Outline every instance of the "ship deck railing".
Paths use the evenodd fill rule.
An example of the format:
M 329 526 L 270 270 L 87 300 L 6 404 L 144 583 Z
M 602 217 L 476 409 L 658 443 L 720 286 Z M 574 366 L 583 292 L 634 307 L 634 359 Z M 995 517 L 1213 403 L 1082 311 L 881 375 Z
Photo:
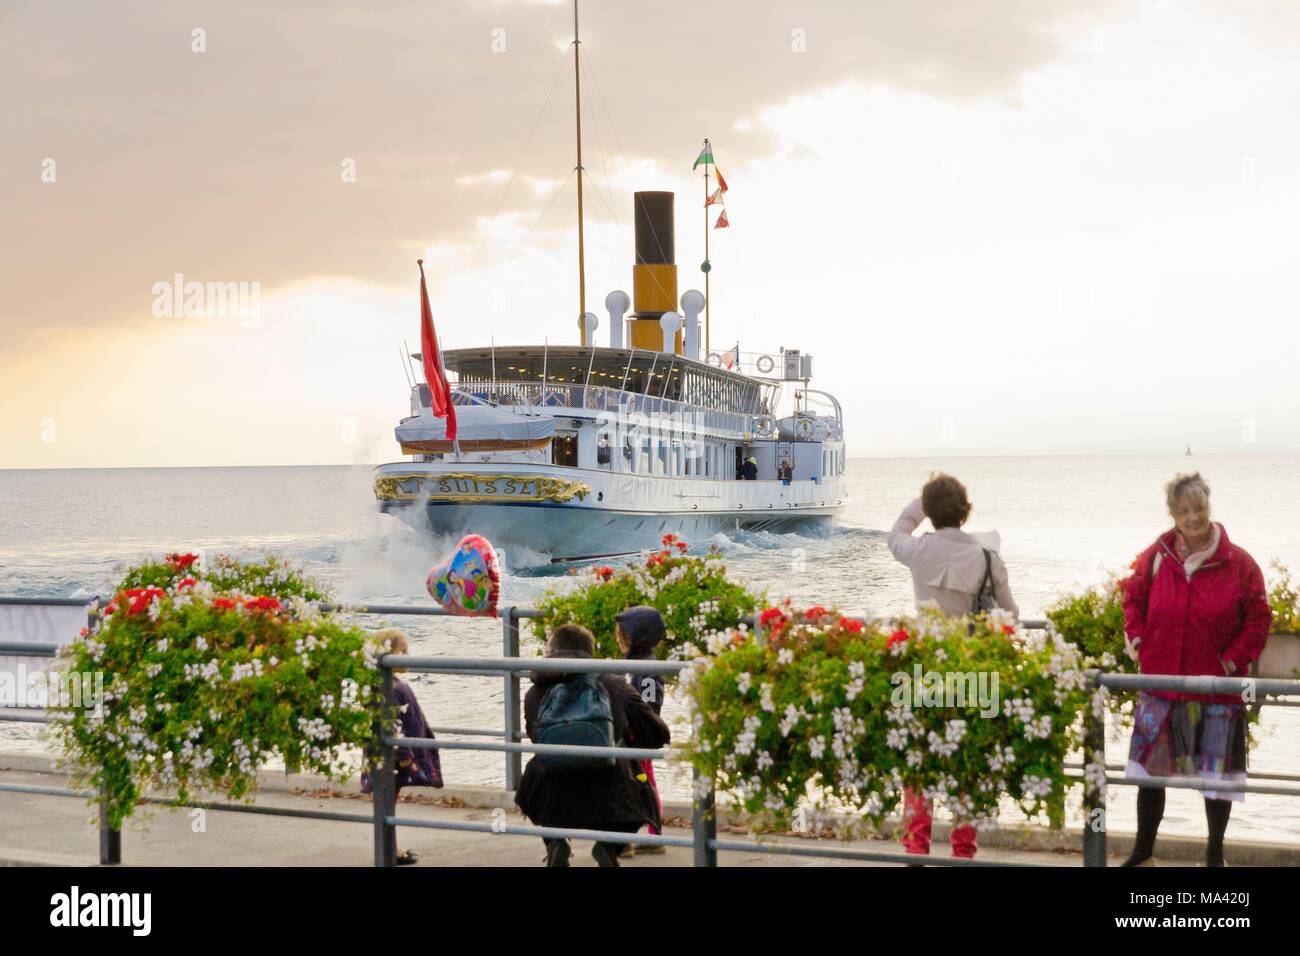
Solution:
M 395 667 L 415 672 L 479 676 L 504 680 L 503 727 L 495 729 L 432 726 L 431 732 L 459 737 L 495 737 L 499 740 L 412 739 L 381 734 L 381 766 L 373 776 L 372 814 L 304 810 L 204 801 L 177 802 L 146 796 L 143 803 L 372 825 L 375 867 L 395 867 L 397 827 L 461 830 L 484 834 L 692 848 L 694 866 L 716 867 L 718 852 L 764 853 L 859 862 L 959 867 L 1020 865 L 997 861 L 915 856 L 895 852 L 718 838 L 715 782 L 702 779 L 696 770 L 692 788 L 692 833 L 689 837 L 552 827 L 399 817 L 396 804 L 395 748 L 486 751 L 503 753 L 506 790 L 516 790 L 522 777 L 522 754 L 609 756 L 625 759 L 664 761 L 673 756 L 670 749 L 527 744 L 522 731 L 521 680 L 525 674 L 540 672 L 676 675 L 692 664 L 686 661 L 662 661 L 520 657 L 520 623 L 543 615 L 537 608 L 501 608 L 502 658 L 435 657 L 386 654 L 378 659 L 385 694 L 392 696 Z M 1300 706 L 1300 680 L 1225 677 L 1137 675 L 1088 671 L 1092 685 L 1117 691 L 1158 690 L 1205 694 L 1254 694 L 1259 705 Z M 1245 782 L 1181 777 L 1128 777 L 1120 765 L 1105 764 L 1105 784 L 1300 797 L 1300 775 L 1250 772 Z M 1085 787 L 1081 862 L 1088 867 L 1107 866 L 1106 787 Z M 0 792 L 100 799 L 99 862 L 108 865 L 121 863 L 121 833 L 108 825 L 103 795 L 69 788 L 0 783 Z M 452 616 L 439 606 L 317 604 L 319 610 L 364 615 Z M 90 624 L 98 598 L 0 597 L 0 607 L 85 606 Z M 1084 715 L 1084 754 L 1104 754 L 1106 715 L 1087 706 Z M 61 644 L 0 641 L 0 656 L 57 657 Z M 0 706 L 0 721 L 46 723 L 60 718 L 57 713 Z M 1082 783 L 1084 765 L 1066 762 L 1065 769 Z M 1047 621 L 1027 620 L 1019 622 L 1025 629 L 1045 629 Z M 865 624 L 879 619 L 858 617 Z
M 752 413 L 722 409 L 605 386 L 570 383 L 549 384 L 525 382 L 500 381 L 476 383 L 458 383 L 453 386 L 453 402 L 459 405 L 485 404 L 525 414 L 538 410 L 596 412 L 619 418 L 638 416 L 652 420 L 646 424 L 664 428 L 661 421 L 666 418 L 675 430 L 712 432 L 731 439 L 761 430 L 755 424 L 755 417 L 762 417 L 760 410 Z

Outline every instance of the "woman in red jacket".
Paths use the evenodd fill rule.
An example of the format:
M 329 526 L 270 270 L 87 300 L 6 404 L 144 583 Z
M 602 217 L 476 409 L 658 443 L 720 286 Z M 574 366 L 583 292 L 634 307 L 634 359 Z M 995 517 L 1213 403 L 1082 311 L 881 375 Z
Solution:
M 1209 487 L 1199 474 L 1179 475 L 1165 486 L 1167 504 L 1175 525 L 1138 557 L 1124 589 L 1126 649 L 1145 675 L 1228 676 L 1243 674 L 1261 654 L 1272 620 L 1261 569 L 1245 551 L 1231 543 L 1223 526 L 1210 520 Z M 1139 692 L 1127 769 L 1128 776 L 1191 776 L 1212 780 L 1244 781 L 1246 777 L 1246 707 L 1240 695 L 1207 696 L 1170 691 Z M 1155 839 L 1165 806 L 1165 787 L 1139 787 L 1137 806 L 1138 831 L 1133 852 L 1124 866 L 1151 865 Z M 1242 793 L 1203 791 L 1209 833 L 1206 866 L 1224 866 L 1223 841 L 1232 801 L 1245 799 Z

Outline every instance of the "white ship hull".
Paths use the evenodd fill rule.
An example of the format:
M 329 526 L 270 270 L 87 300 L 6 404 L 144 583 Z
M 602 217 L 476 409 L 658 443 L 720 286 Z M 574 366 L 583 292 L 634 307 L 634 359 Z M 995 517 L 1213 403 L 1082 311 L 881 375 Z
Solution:
M 846 501 L 842 476 L 820 481 L 723 481 L 622 474 L 601 470 L 515 463 L 397 462 L 376 468 L 376 494 L 381 508 L 416 529 L 445 537 L 474 531 L 506 549 L 515 546 L 569 561 L 659 548 L 663 535 L 672 532 L 697 547 L 719 532 L 742 530 L 789 530 L 834 524 Z

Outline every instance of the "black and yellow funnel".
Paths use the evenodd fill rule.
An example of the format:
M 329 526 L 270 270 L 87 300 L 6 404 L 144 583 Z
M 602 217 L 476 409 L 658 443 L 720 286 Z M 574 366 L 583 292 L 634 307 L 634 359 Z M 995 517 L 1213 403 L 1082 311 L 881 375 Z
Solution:
M 635 259 L 633 274 L 633 299 L 634 317 L 631 323 L 631 345 L 639 349 L 660 350 L 664 347 L 660 318 L 664 313 L 677 311 L 677 275 L 674 246 L 674 194 L 670 192 L 648 191 L 634 193 Z M 678 355 L 683 353 L 682 334 L 680 330 L 675 335 L 674 350 Z

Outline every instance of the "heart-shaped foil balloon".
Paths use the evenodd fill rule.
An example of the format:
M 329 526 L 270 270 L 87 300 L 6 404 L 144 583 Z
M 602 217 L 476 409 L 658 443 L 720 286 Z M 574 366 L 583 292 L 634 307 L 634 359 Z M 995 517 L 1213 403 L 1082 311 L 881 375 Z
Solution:
M 443 607 L 453 614 L 465 616 L 496 616 L 500 587 L 500 579 L 498 561 L 492 545 L 479 534 L 468 534 L 461 539 L 455 550 L 448 558 L 431 569 L 426 582 L 429 593 Z

